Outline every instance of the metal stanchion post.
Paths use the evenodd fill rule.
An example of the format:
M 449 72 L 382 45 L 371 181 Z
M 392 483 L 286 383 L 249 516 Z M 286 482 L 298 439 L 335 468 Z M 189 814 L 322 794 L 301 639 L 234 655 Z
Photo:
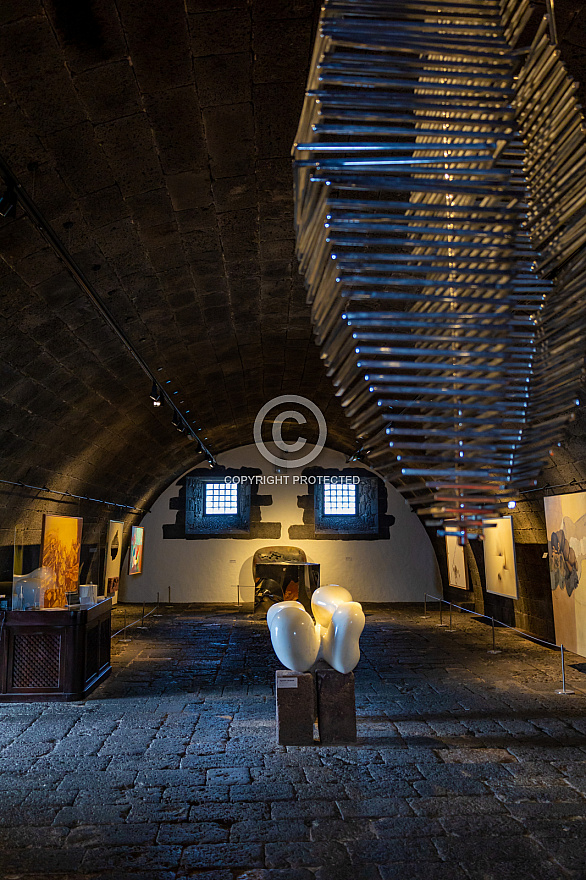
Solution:
M 452 603 L 449 603 L 449 628 L 445 631 L 450 632 L 455 632 L 455 630 L 452 625 Z
M 158 611 L 160 604 L 160 594 L 161 593 L 157 592 L 157 596 L 156 607 Z M 163 616 L 159 613 L 153 615 L 156 617 L 160 617 Z
M 169 584 L 168 589 L 168 604 L 171 604 L 171 587 Z
M 562 689 L 556 689 L 555 693 L 560 695 L 564 694 L 571 695 L 575 694 L 575 691 L 571 689 L 566 689 L 565 680 L 565 672 L 564 651 L 564 647 L 562 643 L 560 646 L 561 660 L 562 682 Z
M 496 649 L 495 640 L 495 626 L 494 617 L 491 618 L 492 626 L 492 649 L 486 653 L 493 654 L 497 654 L 501 653 L 500 649 Z
M 143 600 L 142 610 L 141 623 L 140 625 L 135 628 L 139 629 L 146 629 L 148 628 L 144 625 L 145 609 L 145 603 Z
M 130 642 L 131 640 L 127 635 L 126 629 L 127 625 L 126 620 L 126 608 L 124 608 L 123 624 L 123 628 L 124 638 L 121 638 L 120 641 L 126 643 Z
M 446 626 L 447 625 L 443 623 L 443 599 L 440 599 L 440 621 L 438 625 L 440 627 Z
M 422 619 L 428 619 L 430 615 L 427 614 L 427 598 L 428 594 L 424 592 L 424 613 L 422 617 Z

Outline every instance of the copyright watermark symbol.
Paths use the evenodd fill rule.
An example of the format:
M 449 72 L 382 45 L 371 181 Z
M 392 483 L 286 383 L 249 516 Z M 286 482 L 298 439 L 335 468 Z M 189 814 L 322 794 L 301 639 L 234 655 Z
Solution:
M 324 416 L 319 408 L 311 401 L 304 397 L 296 395 L 282 395 L 271 400 L 260 409 L 256 417 L 253 430 L 255 443 L 261 455 L 268 461 L 278 466 L 289 468 L 298 468 L 307 465 L 319 455 L 325 445 L 327 434 L 327 428 Z M 319 431 L 317 442 L 309 452 L 299 457 L 280 458 L 270 452 L 262 438 L 262 425 L 268 413 L 275 408 L 284 404 L 293 404 L 311 412 L 317 421 Z M 291 455 L 300 452 L 308 445 L 307 439 L 302 436 L 292 442 L 285 441 L 282 435 L 283 423 L 288 420 L 292 420 L 300 425 L 307 424 L 307 419 L 299 409 L 288 409 L 283 411 L 274 419 L 272 427 L 272 440 L 278 449 Z

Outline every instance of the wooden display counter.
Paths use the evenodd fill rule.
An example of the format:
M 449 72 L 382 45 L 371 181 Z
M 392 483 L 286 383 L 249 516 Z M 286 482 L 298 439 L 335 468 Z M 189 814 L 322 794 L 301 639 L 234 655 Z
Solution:
M 110 656 L 111 618 L 112 601 L 108 597 L 94 605 L 77 609 L 25 611 L 0 611 L 0 702 L 70 701 L 83 699 L 111 673 Z

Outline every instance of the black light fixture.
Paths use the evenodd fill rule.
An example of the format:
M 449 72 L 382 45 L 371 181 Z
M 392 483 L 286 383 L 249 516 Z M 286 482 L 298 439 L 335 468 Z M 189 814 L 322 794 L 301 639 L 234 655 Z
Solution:
M 0 198 L 0 216 L 4 218 L 9 217 L 15 217 L 16 215 L 17 199 L 14 187 L 9 184 Z
M 177 410 L 174 410 L 172 421 L 173 426 L 181 433 L 185 433 L 185 427 L 183 424 L 179 414 Z
M 162 396 L 161 391 L 156 381 L 153 381 L 152 389 L 150 396 L 153 402 L 153 406 L 158 407 L 162 405 Z

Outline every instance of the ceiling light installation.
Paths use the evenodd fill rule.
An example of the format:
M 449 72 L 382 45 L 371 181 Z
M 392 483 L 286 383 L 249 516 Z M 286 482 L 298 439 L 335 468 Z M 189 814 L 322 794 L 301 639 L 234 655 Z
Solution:
M 523 167 L 525 152 L 515 116 L 515 77 L 524 58 L 511 47 L 527 20 L 528 0 L 505 2 L 502 22 L 497 2 L 430 3 L 425 0 L 327 0 L 323 6 L 294 153 L 297 248 L 323 358 L 369 461 L 394 482 L 433 526 L 448 522 L 461 541 L 480 531 L 482 519 L 494 514 L 516 489 L 533 481 L 555 435 L 574 403 L 584 335 L 578 322 L 560 354 L 560 314 L 548 325 L 549 302 L 565 300 L 549 278 L 535 271 L 536 253 L 529 240 L 527 187 Z M 530 120 L 545 104 L 530 98 Z M 540 133 L 541 163 L 548 138 Z

